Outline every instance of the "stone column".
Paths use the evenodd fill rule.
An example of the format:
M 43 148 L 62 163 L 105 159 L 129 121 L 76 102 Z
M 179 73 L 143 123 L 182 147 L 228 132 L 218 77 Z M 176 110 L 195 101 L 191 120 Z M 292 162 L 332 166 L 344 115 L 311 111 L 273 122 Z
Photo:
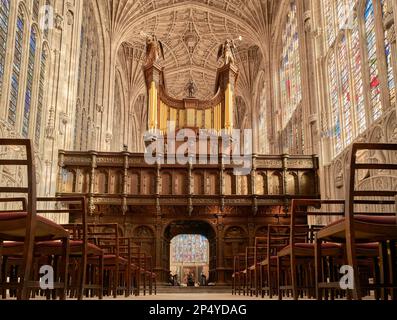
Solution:
M 318 146 L 313 145 L 314 137 L 314 133 L 318 130 L 316 129 L 317 123 L 316 118 L 317 112 L 316 108 L 315 81 L 313 81 L 316 70 L 315 69 L 315 61 L 314 46 L 312 32 L 312 17 L 310 0 L 296 1 L 297 9 L 298 29 L 300 48 L 301 75 L 302 91 L 302 111 L 305 115 L 309 115 L 311 120 L 305 119 L 302 125 L 302 129 L 305 136 L 305 154 L 312 154 L 317 152 Z

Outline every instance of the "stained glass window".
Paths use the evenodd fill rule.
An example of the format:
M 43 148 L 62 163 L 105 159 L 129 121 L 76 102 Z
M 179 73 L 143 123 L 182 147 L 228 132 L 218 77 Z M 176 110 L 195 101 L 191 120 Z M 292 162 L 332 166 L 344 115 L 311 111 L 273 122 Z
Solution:
M 209 244 L 208 240 L 204 236 L 198 235 L 182 234 L 172 239 L 171 244 L 171 263 L 208 263 L 209 259 Z
M 329 48 L 332 44 L 333 44 L 336 38 L 335 18 L 333 4 L 334 0 L 324 0 L 323 3 L 323 7 L 325 18 L 326 37 L 326 41 Z
M 303 129 L 298 130 L 300 131 L 301 147 L 301 151 L 303 155 L 305 151 L 305 135 L 303 131 Z M 300 118 L 298 123 L 300 124 L 304 123 L 304 120 L 303 113 L 301 110 L 300 114 Z M 299 126 L 296 127 L 299 128 Z
M 283 117 L 283 127 L 285 127 L 291 118 L 295 110 L 301 101 L 302 97 L 300 64 L 299 51 L 299 39 L 297 27 L 296 7 L 295 3 L 291 3 L 290 11 L 288 17 L 287 23 L 282 36 L 283 51 L 282 56 L 282 60 L 280 73 L 282 97 Z
M 360 45 L 360 37 L 358 20 L 358 16 L 356 15 L 353 21 L 353 29 L 351 35 L 351 58 L 352 74 L 354 85 L 354 101 L 356 108 L 356 120 L 358 135 L 362 133 L 367 129 L 365 108 L 364 93 L 362 75 L 362 59 Z
M 373 5 L 372 0 L 367 0 L 365 11 L 365 26 L 367 46 L 369 68 L 370 72 L 370 85 L 371 103 L 372 109 L 371 116 L 373 121 L 377 120 L 382 114 L 381 91 L 378 64 L 376 44 L 375 19 L 374 9 Z
M 390 34 L 393 32 L 392 28 L 395 26 L 390 26 L 391 29 L 390 29 L 386 28 L 385 33 L 385 51 L 387 64 L 388 80 L 388 85 L 390 93 L 391 104 L 394 105 L 396 101 L 395 79 L 394 78 L 392 60 L 392 50 L 391 46 L 390 39 L 389 40 Z M 383 0 L 382 3 L 382 12 L 383 18 L 386 18 L 386 15 L 388 11 L 388 1 Z
M 344 133 L 344 144 L 349 145 L 352 141 L 353 137 L 352 120 L 351 95 L 350 88 L 350 68 L 348 58 L 347 38 L 344 34 L 340 42 L 339 51 L 339 56 L 340 70 L 339 74 L 340 78 L 341 93 L 340 91 L 342 106 L 343 125 Z
M 29 46 L 29 56 L 27 74 L 27 78 L 25 98 L 24 116 L 23 119 L 22 134 L 24 137 L 28 137 L 29 131 L 29 124 L 31 111 L 32 101 L 32 96 L 33 82 L 35 66 L 36 44 L 36 31 L 32 28 L 30 37 Z
M 49 16 L 50 12 L 49 13 L 49 9 L 51 5 L 51 4 L 50 0 L 46 0 L 46 6 L 45 13 L 46 19 L 48 19 L 47 17 Z M 44 35 L 45 39 L 48 39 L 49 32 L 49 28 L 48 27 L 44 29 Z
M 40 0 L 33 0 L 33 19 L 36 21 L 38 21 L 39 17 L 40 4 Z
M 9 0 L 0 0 L 1 4 L 0 9 L 0 97 L 1 99 L 2 92 L 2 88 L 4 72 L 5 64 L 6 49 L 8 34 L 9 17 L 10 9 L 10 4 Z
M 37 112 L 36 119 L 35 136 L 35 140 L 36 144 L 38 144 L 40 140 L 41 129 L 42 121 L 42 117 L 44 98 L 45 80 L 46 70 L 47 56 L 45 51 L 43 47 L 40 64 L 40 70 L 39 87 L 38 91 Z
M 18 101 L 18 97 L 21 67 L 23 48 L 24 21 L 23 16 L 22 9 L 20 8 L 18 13 L 16 25 L 15 49 L 14 51 L 13 68 L 11 78 L 11 85 L 9 106 L 8 113 L 8 121 L 11 125 L 15 125 L 16 121 L 17 105 Z
M 337 25 L 340 30 L 346 26 L 346 17 L 347 19 L 346 12 L 346 5 L 345 0 L 337 0 L 337 9 L 336 7 L 337 13 Z
M 260 99 L 260 104 L 259 125 L 259 132 L 260 152 L 264 154 L 268 154 L 270 152 L 269 148 L 268 137 L 268 122 L 266 110 L 266 89 L 265 85 L 264 85 L 261 92 Z
M 338 80 L 338 76 L 336 64 L 336 56 L 334 51 L 331 51 L 329 56 L 328 63 L 328 72 L 330 91 L 330 95 L 331 113 L 333 129 L 332 132 L 334 139 L 334 149 L 335 155 L 339 154 L 342 150 L 343 146 L 342 137 L 342 130 L 341 126 L 339 101 Z

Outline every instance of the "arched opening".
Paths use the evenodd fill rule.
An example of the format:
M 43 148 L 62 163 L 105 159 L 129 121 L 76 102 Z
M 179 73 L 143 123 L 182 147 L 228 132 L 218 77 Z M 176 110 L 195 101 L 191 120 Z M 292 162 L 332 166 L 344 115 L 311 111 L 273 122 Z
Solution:
M 197 286 L 210 284 L 216 281 L 216 236 L 215 231 L 209 223 L 204 221 L 174 221 L 169 224 L 165 230 L 164 237 L 166 245 L 166 252 L 168 255 L 168 264 L 171 275 L 177 275 L 175 285 L 188 286 L 189 273 L 191 277 L 190 285 Z M 205 277 L 202 278 L 202 273 Z
M 180 234 L 173 238 L 170 243 L 170 268 L 171 274 L 175 276 L 174 285 L 189 286 L 202 286 L 207 284 L 206 278 L 207 280 L 209 277 L 209 241 L 205 236 L 198 234 Z

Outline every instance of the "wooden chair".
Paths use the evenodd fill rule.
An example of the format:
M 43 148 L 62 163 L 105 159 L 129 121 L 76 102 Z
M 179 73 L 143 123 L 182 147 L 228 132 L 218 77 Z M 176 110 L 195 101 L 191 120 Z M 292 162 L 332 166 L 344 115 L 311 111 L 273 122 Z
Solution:
M 250 266 L 249 271 L 249 294 L 258 297 L 261 291 L 261 287 L 260 283 L 262 282 L 260 270 L 261 264 L 259 264 L 267 258 L 267 237 L 255 237 L 254 246 L 254 260 L 253 265 Z
M 247 246 L 245 252 L 245 262 L 244 269 L 242 272 L 244 287 L 243 294 L 249 296 L 247 295 L 251 295 L 251 284 L 253 281 L 253 272 L 255 269 L 254 265 L 255 257 L 254 259 L 255 251 L 255 247 L 251 246 Z
M 259 270 L 260 274 L 259 279 L 259 288 L 262 299 L 267 294 L 271 299 L 274 295 L 278 295 L 277 268 L 277 253 L 288 244 L 290 226 L 284 225 L 268 225 L 268 232 L 266 241 L 267 247 L 266 257 L 260 263 Z
M 73 222 L 61 225 L 70 233 L 70 256 L 68 270 L 68 279 L 69 283 L 68 288 L 70 298 L 83 299 L 84 295 L 92 297 L 96 295 L 99 299 L 103 299 L 103 284 L 104 262 L 104 252 L 93 239 L 95 238 L 96 234 L 92 234 L 88 228 L 87 209 L 86 199 L 82 197 L 84 204 L 80 212 L 73 203 L 69 203 L 68 207 L 69 213 L 69 220 Z M 38 247 L 52 246 L 55 250 L 60 243 L 44 243 Z
M 152 257 L 147 255 L 141 251 L 140 246 L 133 245 L 133 238 L 120 238 L 120 244 L 119 248 L 120 256 L 128 261 L 127 269 L 127 273 L 126 296 L 133 294 L 140 295 L 140 288 L 141 278 L 143 278 L 144 287 L 142 292 L 146 293 L 146 283 L 145 279 L 148 279 L 148 290 L 150 295 L 157 293 L 157 289 L 156 274 L 153 272 Z
M 156 294 L 157 292 L 156 275 L 153 271 L 153 260 L 151 255 L 147 255 L 147 253 L 144 258 L 145 260 L 144 266 L 143 266 L 146 273 L 146 277 L 148 278 L 149 294 L 150 295 Z
M 93 224 L 88 224 L 88 232 L 92 241 L 104 251 L 104 295 L 112 295 L 115 299 L 119 294 L 125 294 L 126 286 L 125 282 L 128 277 L 128 260 L 124 258 L 120 255 L 120 239 L 119 235 L 118 224 L 114 223 L 97 223 Z
M 38 276 L 33 274 L 33 264 L 35 243 L 39 241 L 54 240 L 61 240 L 63 251 L 64 265 L 66 266 L 68 262 L 69 248 L 69 233 L 65 229 L 53 222 L 37 215 L 36 176 L 34 161 L 34 153 L 31 140 L 13 139 L 0 139 L 0 147 L 11 147 L 24 148 L 26 153 L 26 159 L 14 158 L 0 159 L 0 165 L 25 167 L 27 172 L 27 187 L 12 187 L 0 186 L 0 194 L 27 194 L 27 204 L 22 201 L 22 207 L 18 210 L 10 210 L 0 213 L 0 255 L 0 261 L 3 261 L 4 249 L 4 241 L 21 242 L 23 245 L 21 250 L 20 281 L 14 285 L 7 284 L 4 275 L 4 270 L 0 273 L 4 276 L 0 280 L 0 289 L 4 290 L 11 287 L 17 289 L 17 299 L 28 299 L 30 289 L 40 289 L 40 281 L 35 281 Z M 66 289 L 66 270 L 60 283 L 56 283 L 57 289 L 62 288 L 63 292 L 60 297 L 65 300 Z M 14 201 L 8 198 L 1 201 L 4 202 Z M 11 153 L 6 152 L 7 155 Z
M 244 286 L 244 282 L 242 281 L 246 278 L 245 277 L 243 273 L 245 269 L 245 252 L 244 254 L 240 253 L 242 254 L 235 255 L 234 258 L 234 264 L 232 278 L 233 276 L 232 294 L 236 295 L 240 295 L 243 290 Z
M 306 219 L 308 215 L 327 216 L 341 215 L 341 212 L 320 211 L 316 212 L 309 212 L 306 208 L 310 206 L 319 208 L 323 205 L 342 205 L 345 203 L 340 200 L 302 200 L 293 199 L 291 205 L 291 212 L 290 235 L 289 244 L 278 252 L 277 257 L 278 283 L 279 299 L 282 299 L 283 295 L 292 292 L 293 299 L 298 300 L 299 294 L 303 297 L 305 293 L 309 298 L 315 296 L 315 279 L 314 275 L 315 265 L 315 245 L 313 241 L 313 232 L 317 232 L 309 224 L 301 225 L 296 224 L 298 217 L 302 218 L 302 214 Z M 323 249 L 329 257 L 334 257 L 341 256 L 343 253 L 341 245 L 332 242 L 322 244 Z
M 130 247 L 131 255 L 131 262 L 132 270 L 136 272 L 134 272 L 131 285 L 133 289 L 133 293 L 137 296 L 141 295 L 140 294 L 141 284 L 141 280 L 143 271 L 141 263 L 142 262 L 141 247 L 137 245 L 133 245 L 133 243 L 131 243 L 131 249 Z
M 142 283 L 143 293 L 144 296 L 148 292 L 151 296 L 155 290 L 156 291 L 157 291 L 156 284 L 156 276 L 153 272 L 152 259 L 151 255 L 149 255 L 141 250 L 138 258 L 140 266 L 140 283 Z
M 358 251 L 358 246 L 362 243 L 378 242 L 380 247 L 380 279 L 372 288 L 382 288 L 383 299 L 387 299 L 389 288 L 393 299 L 396 299 L 397 278 L 396 261 L 397 219 L 396 197 L 397 191 L 390 186 L 387 191 L 374 187 L 370 190 L 357 190 L 357 170 L 365 170 L 372 174 L 375 170 L 379 171 L 396 172 L 397 164 L 386 161 L 386 163 L 361 163 L 357 162 L 358 153 L 365 151 L 375 152 L 383 151 L 391 153 L 397 151 L 397 144 L 370 144 L 358 143 L 353 144 L 350 157 L 350 165 L 346 179 L 346 190 L 344 214 L 344 218 L 321 230 L 317 234 L 316 254 L 317 258 L 317 287 L 321 287 L 320 268 L 320 258 L 326 255 L 323 251 L 321 245 L 324 241 L 338 242 L 346 245 L 346 258 L 344 264 L 353 268 L 354 280 L 352 293 L 354 299 L 362 299 L 362 292 L 359 274 Z M 375 212 L 360 212 L 358 206 L 366 205 L 372 205 Z M 376 206 L 394 206 L 394 212 L 377 211 Z M 318 291 L 317 296 L 321 296 Z
M 133 284 L 137 281 L 133 278 L 135 278 L 137 273 L 136 271 L 137 267 L 132 263 L 132 239 L 130 238 L 120 238 L 119 250 L 120 256 L 128 261 L 127 267 L 127 271 L 125 283 L 126 284 L 125 293 L 125 297 L 129 297 L 133 292 Z

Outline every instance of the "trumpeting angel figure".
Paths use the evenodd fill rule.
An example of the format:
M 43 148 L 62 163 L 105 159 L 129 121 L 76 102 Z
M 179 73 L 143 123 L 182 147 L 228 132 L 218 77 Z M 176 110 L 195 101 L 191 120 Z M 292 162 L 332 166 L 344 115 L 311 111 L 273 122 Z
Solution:
M 222 57 L 225 65 L 230 64 L 236 64 L 236 55 L 237 47 L 234 40 L 228 39 L 227 39 L 224 44 L 220 45 L 218 52 L 217 61 L 219 61 Z M 238 40 L 242 41 L 242 37 L 238 37 L 240 38 Z
M 164 52 L 164 48 L 162 42 L 158 40 L 156 36 L 154 35 L 150 35 L 143 32 L 141 32 L 141 35 L 146 37 L 146 58 L 145 65 L 149 65 L 153 64 L 158 61 L 160 57 L 164 60 L 165 59 Z

